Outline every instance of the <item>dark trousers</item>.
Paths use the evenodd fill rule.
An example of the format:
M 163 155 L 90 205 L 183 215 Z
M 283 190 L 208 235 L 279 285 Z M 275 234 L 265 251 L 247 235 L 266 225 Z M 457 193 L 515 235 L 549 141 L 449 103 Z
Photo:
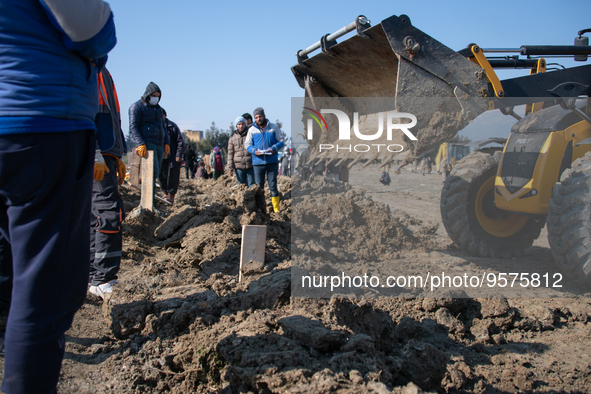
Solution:
M 304 181 L 308 181 L 310 177 L 311 173 L 310 169 L 307 167 L 301 167 L 300 172 L 300 174 L 302 178 Z
M 116 279 L 120 266 L 122 251 L 122 232 L 121 223 L 125 217 L 124 206 L 118 190 L 116 159 L 110 156 L 103 156 L 110 172 L 104 176 L 103 180 L 93 182 L 92 199 L 92 213 L 90 223 L 90 263 L 89 284 L 96 286 Z
M 212 175 L 213 180 L 216 180 L 224 174 L 224 171 L 222 170 L 218 170 L 220 171 L 213 170 Z
M 194 179 L 195 177 L 195 168 L 194 166 L 190 166 L 186 164 L 185 165 L 185 169 L 186 179 Z
M 255 179 L 254 170 L 253 168 L 250 168 L 246 169 L 235 169 L 236 177 L 239 184 L 247 184 L 248 187 L 251 187 L 254 183 L 255 185 Z
M 6 329 L 3 391 L 9 393 L 55 393 L 65 347 L 65 331 L 70 327 L 75 313 L 85 301 L 89 269 L 88 262 L 89 241 L 88 224 L 90 220 L 95 138 L 93 131 L 6 135 L 0 136 L 0 232 L 11 244 L 13 267 L 13 287 L 10 311 Z
M 170 166 L 170 161 L 164 159 L 161 171 L 159 177 L 160 184 L 164 193 L 177 194 L 180 178 L 180 165 L 177 164 L 173 167 Z
M 265 184 L 265 177 L 266 175 L 271 195 L 271 197 L 278 197 L 279 193 L 277 188 L 277 184 L 278 164 L 274 163 L 275 164 L 254 165 L 255 182 L 263 189 Z
M 10 245 L 6 238 L 0 233 L 0 314 L 7 314 L 10 307 L 12 288 L 12 254 Z

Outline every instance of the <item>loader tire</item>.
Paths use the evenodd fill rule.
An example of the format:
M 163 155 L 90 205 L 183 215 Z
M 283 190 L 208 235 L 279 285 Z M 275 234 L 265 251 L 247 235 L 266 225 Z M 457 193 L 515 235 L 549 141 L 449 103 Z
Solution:
M 591 153 L 586 153 L 584 157 L 578 159 L 573 162 L 571 168 L 564 171 L 559 182 L 554 186 L 552 197 L 549 203 L 548 225 L 547 227 L 549 244 L 556 263 L 569 278 L 582 288 L 591 289 Z
M 544 224 L 544 220 L 536 220 L 496 208 L 494 201 L 494 182 L 500 158 L 500 152 L 493 155 L 480 152 L 474 152 L 457 163 L 444 184 L 442 191 L 440 206 L 443 223 L 448 234 L 454 243 L 462 250 L 475 257 L 509 258 L 521 255 L 539 236 Z

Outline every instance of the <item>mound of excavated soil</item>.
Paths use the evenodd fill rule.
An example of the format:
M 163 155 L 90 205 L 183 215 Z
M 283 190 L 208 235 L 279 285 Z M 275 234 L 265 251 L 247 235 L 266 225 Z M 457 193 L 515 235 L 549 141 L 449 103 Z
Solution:
M 399 223 L 386 204 L 375 202 L 362 191 L 352 190 L 348 184 L 327 180 L 314 180 L 312 184 L 301 182 L 298 177 L 294 185 L 292 232 L 293 254 L 314 258 L 318 256 L 326 260 L 338 261 L 351 260 L 380 260 L 386 256 L 390 257 L 403 249 L 415 249 L 422 243 L 411 232 Z
M 227 175 L 216 181 L 183 181 L 173 208 L 157 203 L 158 213 L 141 211 L 124 222 L 124 251 L 119 283 L 105 303 L 90 295 L 67 334 L 67 351 L 58 391 L 62 393 L 287 393 L 419 393 L 424 391 L 459 393 L 555 391 L 588 392 L 591 388 L 591 353 L 589 349 L 591 302 L 588 298 L 543 300 L 378 298 L 367 300 L 340 298 L 317 300 L 292 297 L 290 243 L 306 260 L 335 256 L 359 261 L 408 250 L 427 250 L 416 218 L 377 202 L 343 184 L 321 179 L 308 183 L 293 179 L 294 227 L 292 235 L 292 180 L 279 177 L 282 212 L 273 214 L 268 191 L 239 186 Z M 237 282 L 242 223 L 268 225 L 265 264 L 251 263 L 241 282 Z M 139 193 L 125 190 L 126 205 L 137 206 Z M 434 226 L 428 225 L 422 233 L 431 235 Z M 577 358 L 572 359 L 572 347 L 577 348 Z

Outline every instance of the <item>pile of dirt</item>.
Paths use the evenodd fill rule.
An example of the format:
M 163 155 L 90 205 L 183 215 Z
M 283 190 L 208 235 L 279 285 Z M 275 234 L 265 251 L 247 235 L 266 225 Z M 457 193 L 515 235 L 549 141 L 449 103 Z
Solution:
M 294 189 L 292 235 L 294 247 L 292 251 L 294 256 L 309 258 L 321 257 L 325 261 L 342 261 L 379 260 L 387 256 L 391 257 L 401 250 L 417 249 L 421 242 L 410 231 L 398 222 L 386 204 L 374 202 L 372 198 L 367 196 L 364 191 L 353 190 L 348 184 L 327 179 L 313 179 L 312 184 L 303 181 L 298 177 L 294 178 Z
M 139 211 L 124 222 L 124 251 L 119 283 L 104 303 L 91 295 L 77 315 L 68 336 L 67 354 L 59 387 L 59 393 L 169 393 L 254 392 L 329 393 L 512 392 L 565 390 L 586 392 L 591 386 L 591 363 L 569 361 L 569 345 L 591 355 L 586 345 L 591 334 L 591 302 L 588 298 L 545 300 L 471 299 L 467 298 L 425 299 L 407 297 L 307 299 L 292 296 L 291 246 L 295 251 L 293 259 L 321 259 L 324 254 L 361 260 L 383 253 L 420 250 L 429 251 L 419 229 L 432 230 L 403 211 L 395 211 L 345 184 L 317 178 L 311 182 L 279 177 L 282 212 L 273 213 L 268 191 L 240 186 L 226 175 L 217 180 L 183 180 L 174 207 L 157 204 L 157 212 Z M 237 281 L 242 223 L 267 225 L 265 263 L 250 262 L 241 281 Z M 123 193 L 129 206 L 140 199 L 134 190 Z M 311 226 L 321 217 L 328 217 L 327 223 Z M 295 224 L 292 237 L 292 208 Z

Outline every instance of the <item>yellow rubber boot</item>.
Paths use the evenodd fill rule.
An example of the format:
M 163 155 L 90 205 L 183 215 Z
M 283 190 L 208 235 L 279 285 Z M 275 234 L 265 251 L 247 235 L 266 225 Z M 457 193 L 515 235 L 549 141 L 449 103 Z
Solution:
M 279 196 L 275 197 L 271 197 L 272 204 L 273 206 L 274 212 L 280 212 L 279 197 Z

